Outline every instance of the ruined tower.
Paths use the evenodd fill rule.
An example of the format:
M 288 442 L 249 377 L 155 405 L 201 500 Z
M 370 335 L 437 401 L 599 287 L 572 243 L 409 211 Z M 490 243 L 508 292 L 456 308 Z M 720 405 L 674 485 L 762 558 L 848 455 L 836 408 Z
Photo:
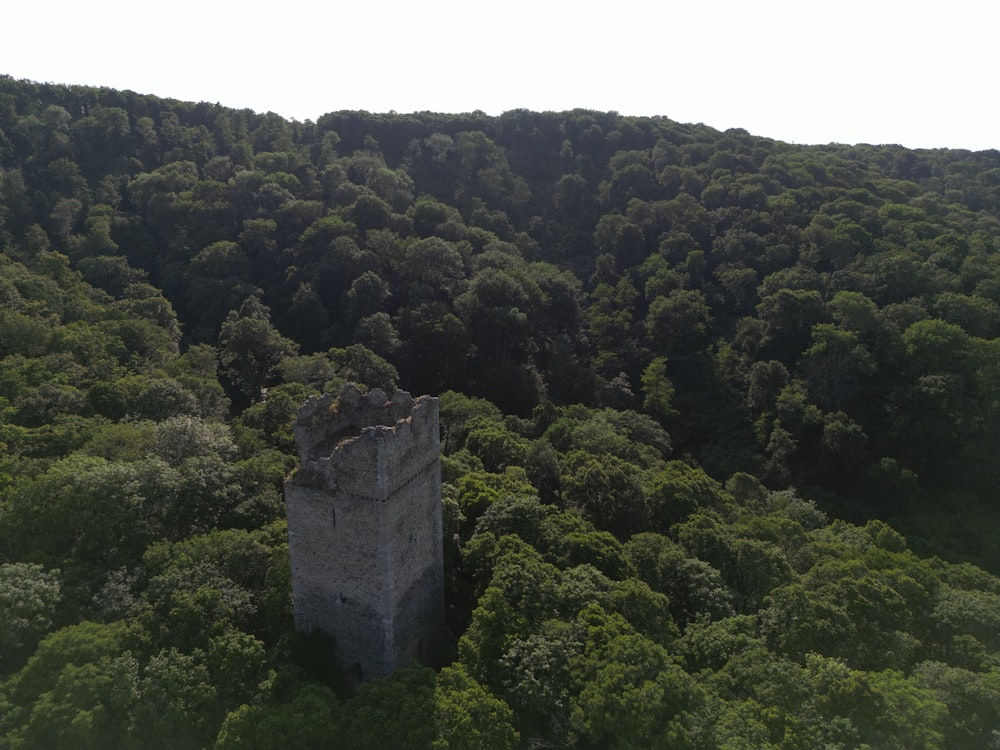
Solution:
M 312 397 L 299 411 L 294 429 L 302 466 L 285 483 L 295 621 L 298 631 L 320 630 L 336 639 L 338 659 L 359 681 L 385 676 L 416 659 L 427 658 L 443 631 L 444 599 L 438 400 L 425 395 L 414 400 L 408 393 L 398 390 L 390 401 L 379 388 L 365 395 L 349 384 L 339 396 Z

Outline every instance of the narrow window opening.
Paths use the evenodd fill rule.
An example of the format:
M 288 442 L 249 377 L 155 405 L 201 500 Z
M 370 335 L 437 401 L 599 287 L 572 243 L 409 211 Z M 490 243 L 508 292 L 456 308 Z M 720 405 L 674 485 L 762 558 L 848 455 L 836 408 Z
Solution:
M 331 507 L 331 518 L 332 526 L 336 528 L 337 522 L 336 515 L 336 511 L 335 507 Z

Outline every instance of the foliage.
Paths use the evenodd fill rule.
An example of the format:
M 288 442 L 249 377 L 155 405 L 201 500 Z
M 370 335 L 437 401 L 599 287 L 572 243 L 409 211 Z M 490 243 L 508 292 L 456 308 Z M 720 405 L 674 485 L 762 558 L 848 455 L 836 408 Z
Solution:
M 802 146 L 667 120 L 588 111 L 386 115 L 339 111 L 308 122 L 103 89 L 0 80 L 0 747 L 405 747 L 996 748 L 1000 615 L 998 478 L 1000 419 L 1000 154 L 858 145 Z M 292 632 L 289 562 L 280 484 L 297 463 L 291 423 L 302 400 L 350 381 L 391 394 L 397 388 L 440 396 L 448 620 L 457 642 L 452 663 L 436 671 L 417 665 L 351 691 L 326 639 Z

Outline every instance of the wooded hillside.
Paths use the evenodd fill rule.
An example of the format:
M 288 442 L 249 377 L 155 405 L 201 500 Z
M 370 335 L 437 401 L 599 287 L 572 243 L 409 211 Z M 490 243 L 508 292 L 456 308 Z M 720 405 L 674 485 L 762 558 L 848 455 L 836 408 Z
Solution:
M 795 146 L 731 130 L 587 111 L 458 115 L 333 113 L 310 122 L 100 89 L 0 82 L 0 748 L 699 748 L 1000 748 L 1000 504 L 1000 152 L 914 151 L 894 146 Z M 342 676 L 334 643 L 292 632 L 282 481 L 297 463 L 289 424 L 300 402 L 348 383 L 441 397 L 448 617 L 456 642 L 438 670 L 416 666 L 351 692 Z

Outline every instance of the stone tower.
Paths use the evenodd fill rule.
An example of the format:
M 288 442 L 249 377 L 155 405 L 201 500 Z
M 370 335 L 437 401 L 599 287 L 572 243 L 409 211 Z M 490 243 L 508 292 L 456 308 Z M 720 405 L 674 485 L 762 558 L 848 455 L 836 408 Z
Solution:
M 398 390 L 391 400 L 378 388 L 365 395 L 349 384 L 337 398 L 329 394 L 312 398 L 299 410 L 294 429 L 302 466 L 285 484 L 295 622 L 298 631 L 321 631 L 335 638 L 339 661 L 360 681 L 386 676 L 415 659 L 425 659 L 434 650 L 444 629 L 444 593 L 438 400 L 425 395 L 414 400 L 408 393 Z

